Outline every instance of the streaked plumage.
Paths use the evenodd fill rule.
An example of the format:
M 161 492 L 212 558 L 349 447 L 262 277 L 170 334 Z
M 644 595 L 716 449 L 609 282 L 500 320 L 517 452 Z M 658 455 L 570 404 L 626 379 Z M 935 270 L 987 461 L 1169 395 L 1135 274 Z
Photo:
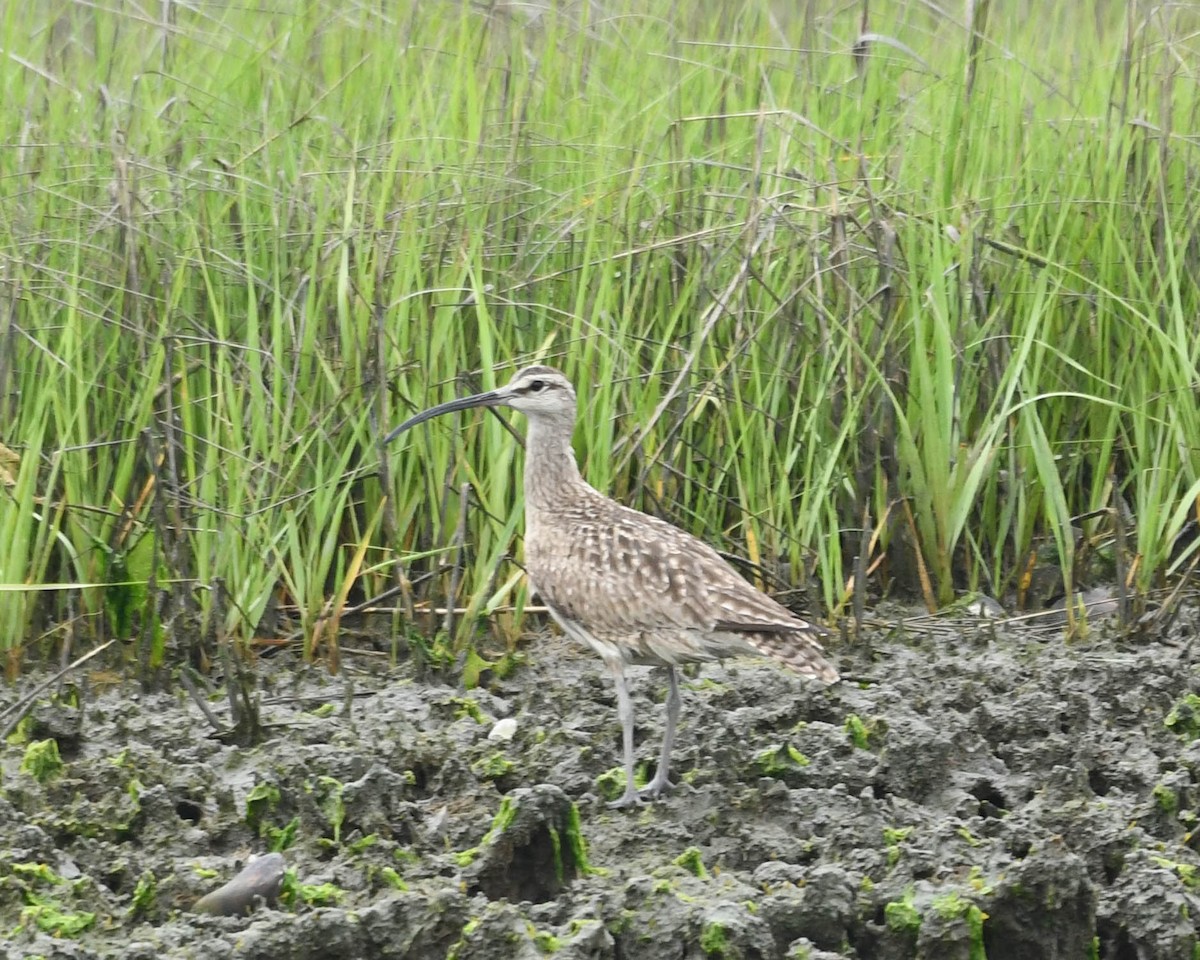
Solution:
M 666 730 L 658 771 L 640 796 L 656 796 L 669 787 L 668 769 L 679 705 L 676 665 L 740 655 L 766 655 L 808 677 L 832 684 L 839 676 L 824 656 L 818 639 L 825 631 L 799 618 L 741 578 L 710 546 L 670 524 L 617 503 L 582 480 L 570 442 L 577 408 L 574 390 L 562 373 L 545 365 L 521 369 L 504 388 L 439 405 L 411 418 L 390 433 L 385 442 L 414 425 L 444 413 L 480 406 L 509 406 L 525 414 L 529 420 L 525 469 L 525 565 L 533 587 L 567 634 L 598 652 L 614 676 L 624 739 L 627 787 L 617 806 L 638 801 L 633 775 L 633 713 L 623 669 L 629 663 L 666 666 L 669 683 Z

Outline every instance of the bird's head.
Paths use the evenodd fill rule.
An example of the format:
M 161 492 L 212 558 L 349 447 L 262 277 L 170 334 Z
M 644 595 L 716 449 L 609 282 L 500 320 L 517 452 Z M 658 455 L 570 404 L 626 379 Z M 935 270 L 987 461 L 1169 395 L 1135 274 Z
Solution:
M 510 407 L 524 414 L 532 420 L 546 421 L 565 420 L 569 423 L 573 422 L 576 408 L 576 394 L 570 382 L 560 371 L 547 366 L 533 365 L 518 371 L 506 385 L 491 391 L 456 399 L 428 409 L 410 418 L 389 433 L 383 442 L 388 443 L 401 433 L 418 424 L 443 414 L 478 407 Z

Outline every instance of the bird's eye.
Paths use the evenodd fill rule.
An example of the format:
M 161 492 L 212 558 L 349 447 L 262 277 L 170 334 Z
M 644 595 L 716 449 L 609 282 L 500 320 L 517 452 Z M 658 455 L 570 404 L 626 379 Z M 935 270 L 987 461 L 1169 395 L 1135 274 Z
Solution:
M 528 387 L 528 391 L 532 393 L 537 393 L 542 391 L 546 385 L 544 381 L 536 378 L 535 380 L 531 381 Z

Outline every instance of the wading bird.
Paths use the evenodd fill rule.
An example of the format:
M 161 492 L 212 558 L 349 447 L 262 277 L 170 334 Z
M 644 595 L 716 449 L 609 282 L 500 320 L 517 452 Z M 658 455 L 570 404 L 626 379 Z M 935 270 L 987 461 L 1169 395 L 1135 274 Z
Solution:
M 476 407 L 510 407 L 526 416 L 528 423 L 524 477 L 525 511 L 525 567 L 533 587 L 566 634 L 597 652 L 613 675 L 623 736 L 626 788 L 616 807 L 656 797 L 672 786 L 667 775 L 680 705 L 677 665 L 747 654 L 768 656 L 804 676 L 833 684 L 839 675 L 825 658 L 818 638 L 826 631 L 799 618 L 738 575 L 713 548 L 671 524 L 615 502 L 588 484 L 581 476 L 571 445 L 577 397 L 570 381 L 556 369 L 537 364 L 520 370 L 505 387 L 444 403 L 413 416 L 389 433 L 384 442 L 433 417 Z M 627 663 L 665 666 L 669 682 L 664 740 L 655 776 L 639 793 L 634 782 L 634 716 L 625 675 Z

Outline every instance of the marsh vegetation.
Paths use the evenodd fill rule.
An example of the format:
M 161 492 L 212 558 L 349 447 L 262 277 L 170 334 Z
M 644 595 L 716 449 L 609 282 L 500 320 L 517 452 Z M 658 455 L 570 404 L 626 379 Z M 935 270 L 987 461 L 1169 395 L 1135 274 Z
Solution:
M 1191 672 L 1200 475 L 1198 10 L 1190 4 L 648 0 L 256 4 L 50 0 L 0 9 L 0 617 L 2 758 L 0 924 L 30 956 L 470 956 L 657 957 L 667 940 L 692 956 L 1172 958 L 1196 954 L 1197 684 Z M 510 427 L 490 412 L 424 426 L 387 451 L 380 439 L 417 408 L 496 385 L 534 359 L 563 368 L 582 398 L 575 448 L 593 485 L 708 539 L 772 594 L 847 633 L 833 651 L 851 681 L 815 694 L 761 664 L 709 670 L 687 684 L 679 795 L 622 821 L 602 806 L 618 757 L 610 692 L 557 638 L 522 644 L 543 623 L 522 572 L 520 447 Z M 862 615 L 895 596 L 940 615 L 977 593 L 1019 612 L 1095 584 L 1107 585 L 1120 613 L 1111 636 L 1069 603 L 1052 637 L 1010 624 L 878 628 Z M 185 911 L 264 848 L 286 853 L 288 914 L 196 918 Z M 516 720 L 511 743 L 486 739 L 499 719 Z M 48 664 L 88 659 L 62 681 Z
M 51 640 L 140 635 L 142 670 L 168 668 L 167 638 L 202 656 L 224 641 L 244 646 L 283 609 L 312 653 L 334 653 L 339 612 L 391 589 L 404 620 L 447 605 L 462 615 L 419 620 L 457 651 L 483 628 L 512 644 L 524 628 L 517 445 L 491 415 L 423 431 L 388 458 L 377 441 L 398 419 L 459 389 L 488 387 L 533 357 L 563 366 L 586 398 L 576 439 L 586 476 L 598 487 L 704 535 L 777 593 L 801 588 L 820 615 L 842 619 L 864 592 L 905 591 L 937 609 L 966 589 L 1023 602 L 1034 567 L 1051 565 L 1064 589 L 1101 573 L 1141 598 L 1193 569 L 1199 472 L 1195 12 L 1189 5 L 976 3 L 964 11 L 927 4 L 700 3 L 160 5 L 12 4 L 0 24 L 6 111 L 0 165 L 0 442 L 4 442 L 0 626 L 10 676 Z

